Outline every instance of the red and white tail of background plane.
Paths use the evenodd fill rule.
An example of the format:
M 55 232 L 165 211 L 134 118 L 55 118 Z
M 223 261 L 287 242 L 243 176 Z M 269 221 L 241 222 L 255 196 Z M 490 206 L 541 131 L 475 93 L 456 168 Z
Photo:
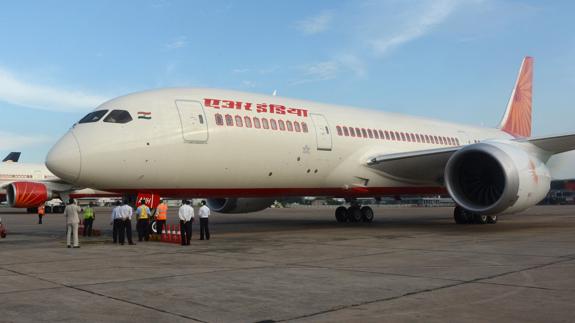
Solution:
M 268 207 L 274 198 L 285 196 L 334 196 L 347 198 L 352 206 L 335 210 L 337 221 L 371 221 L 374 212 L 367 207 L 360 208 L 354 199 L 361 197 L 437 194 L 448 193 L 456 201 L 455 219 L 459 224 L 473 220 L 494 222 L 498 214 L 518 212 L 538 203 L 548 192 L 552 178 L 546 163 L 552 155 L 575 148 L 575 134 L 531 138 L 533 58 L 525 57 L 500 127 L 484 128 L 373 110 L 219 89 L 189 88 L 160 89 L 130 94 L 105 102 L 76 124 L 52 149 L 47 157 L 47 167 L 64 180 L 85 187 L 94 187 L 135 197 L 139 194 L 155 194 L 165 197 L 206 197 L 212 209 L 222 212 L 250 212 Z

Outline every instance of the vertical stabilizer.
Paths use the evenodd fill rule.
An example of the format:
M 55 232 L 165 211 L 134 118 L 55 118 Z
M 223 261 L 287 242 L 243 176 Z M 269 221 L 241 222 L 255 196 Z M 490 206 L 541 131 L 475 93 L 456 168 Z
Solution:
M 533 67 L 533 57 L 526 56 L 523 61 L 515 85 L 508 103 L 507 108 L 499 127 L 502 130 L 516 137 L 526 138 L 531 136 L 532 122 L 532 89 Z

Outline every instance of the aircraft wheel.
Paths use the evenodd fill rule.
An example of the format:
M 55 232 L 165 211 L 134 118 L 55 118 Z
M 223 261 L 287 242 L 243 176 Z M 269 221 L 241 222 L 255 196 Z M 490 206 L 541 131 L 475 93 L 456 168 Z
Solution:
M 492 224 L 493 224 L 497 223 L 498 219 L 497 215 L 489 215 L 487 219 L 487 223 Z
M 346 222 L 347 218 L 347 211 L 346 207 L 342 206 L 339 207 L 335 209 L 335 215 L 337 222 L 342 223 L 342 222 Z
M 468 223 L 467 220 L 466 212 L 461 206 L 457 205 L 454 210 L 454 219 L 457 225 L 458 224 L 464 224 Z
M 348 220 L 349 218 L 350 222 L 357 222 L 361 221 L 362 217 L 362 213 L 359 207 L 349 207 L 347 210 Z
M 474 222 L 478 224 L 487 224 L 488 222 L 488 216 L 486 215 L 475 214 L 473 217 Z
M 374 217 L 374 213 L 371 207 L 367 206 L 365 206 L 360 209 L 362 216 L 362 218 L 363 222 L 367 222 L 370 223 L 373 221 Z

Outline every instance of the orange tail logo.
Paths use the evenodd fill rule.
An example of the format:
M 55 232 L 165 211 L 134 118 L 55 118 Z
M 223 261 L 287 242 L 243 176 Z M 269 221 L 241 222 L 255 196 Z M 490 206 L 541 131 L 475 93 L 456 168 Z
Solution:
M 516 137 L 531 137 L 532 108 L 532 89 L 533 67 L 533 57 L 525 57 L 522 64 L 518 77 L 504 116 L 500 126 L 500 129 Z

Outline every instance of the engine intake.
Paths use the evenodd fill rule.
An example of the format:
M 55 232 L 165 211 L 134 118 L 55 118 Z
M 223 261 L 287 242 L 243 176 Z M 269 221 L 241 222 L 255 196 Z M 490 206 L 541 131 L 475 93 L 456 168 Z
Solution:
M 52 193 L 48 191 L 47 187 L 43 183 L 29 182 L 13 182 L 6 187 L 7 202 L 9 206 L 17 208 L 31 208 L 40 206 L 49 199 L 51 199 Z
M 216 199 L 208 199 L 207 204 L 209 208 L 216 212 L 223 213 L 247 213 L 260 211 L 265 209 L 269 207 L 274 202 L 275 198 L 220 198 Z
M 445 180 L 447 188 L 455 202 L 467 210 L 480 214 L 492 214 L 517 212 L 534 205 L 544 198 L 550 188 L 550 175 L 545 165 L 521 146 L 512 144 L 497 142 L 487 142 L 467 146 L 455 153 L 447 163 L 445 171 Z

